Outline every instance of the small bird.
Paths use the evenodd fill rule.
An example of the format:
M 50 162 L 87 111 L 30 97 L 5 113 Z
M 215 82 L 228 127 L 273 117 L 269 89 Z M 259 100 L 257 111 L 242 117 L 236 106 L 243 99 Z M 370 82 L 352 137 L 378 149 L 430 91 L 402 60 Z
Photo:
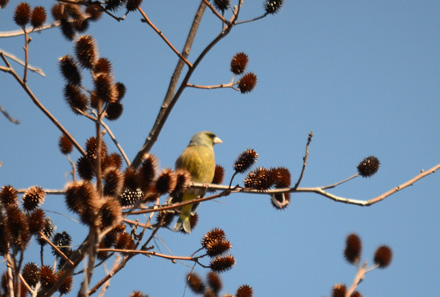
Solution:
M 213 181 L 215 170 L 215 156 L 213 148 L 215 144 L 222 143 L 222 140 L 213 133 L 208 131 L 203 131 L 194 135 L 191 139 L 189 144 L 176 161 L 175 166 L 176 169 L 183 169 L 189 172 L 194 183 L 203 183 L 207 184 Z M 182 206 L 178 221 L 174 227 L 175 231 L 179 231 L 183 228 L 186 233 L 191 233 L 190 217 L 195 214 L 199 203 Z M 192 188 L 182 194 L 182 201 L 187 201 L 202 197 L 206 194 L 206 189 L 198 189 Z

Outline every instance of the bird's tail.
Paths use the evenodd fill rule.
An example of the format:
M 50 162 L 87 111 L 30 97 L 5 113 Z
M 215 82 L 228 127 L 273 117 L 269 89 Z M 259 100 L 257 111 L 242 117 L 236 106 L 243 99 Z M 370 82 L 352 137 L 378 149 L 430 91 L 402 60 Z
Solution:
M 192 205 L 186 205 L 182 207 L 181 213 L 177 222 L 174 228 L 175 230 L 176 231 L 180 231 L 183 227 L 183 230 L 187 233 L 191 233 L 191 228 L 190 221 Z

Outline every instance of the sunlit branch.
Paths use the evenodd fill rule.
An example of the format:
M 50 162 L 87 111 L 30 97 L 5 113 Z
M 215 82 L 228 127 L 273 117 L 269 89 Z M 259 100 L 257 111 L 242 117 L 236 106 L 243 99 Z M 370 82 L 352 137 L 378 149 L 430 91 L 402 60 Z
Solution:
M 137 250 L 117 249 L 107 248 L 103 248 L 105 249 L 99 249 L 98 252 L 116 252 L 126 254 L 136 255 L 140 254 L 149 256 L 153 256 L 171 260 L 179 260 L 190 261 L 194 261 L 201 257 L 180 256 L 176 256 L 163 254 L 152 251 Z
M 11 122 L 15 124 L 19 124 L 19 121 L 16 119 L 10 116 L 8 112 L 0 105 L 0 112 Z
M 208 0 L 203 0 L 204 2 L 211 10 L 224 24 L 229 25 L 230 25 L 228 21 L 221 15 L 218 12 L 212 5 Z
M 18 63 L 23 66 L 25 66 L 25 62 L 14 55 L 7 52 L 1 49 L 0 48 L 0 52 L 2 52 L 4 56 L 5 56 Z M 28 64 L 27 68 L 31 71 L 37 73 L 43 77 L 47 77 L 46 76 L 42 69 L 37 67 L 32 66 Z M 4 68 L 2 67 L 1 69 L 6 72 L 10 72 L 6 70 L 9 68 Z
M 306 150 L 305 155 L 303 158 L 303 165 L 300 176 L 297 182 L 294 187 L 294 189 L 296 189 L 298 188 L 301 181 L 303 177 L 306 167 L 309 154 L 309 148 L 311 141 L 313 137 L 313 132 L 310 132 L 308 136 L 308 140 L 306 146 Z

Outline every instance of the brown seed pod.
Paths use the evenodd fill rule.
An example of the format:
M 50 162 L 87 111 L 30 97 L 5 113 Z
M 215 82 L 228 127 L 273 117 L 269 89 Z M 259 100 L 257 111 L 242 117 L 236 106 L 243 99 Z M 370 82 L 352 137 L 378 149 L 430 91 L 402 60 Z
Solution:
M 187 283 L 191 290 L 196 294 L 202 294 L 205 290 L 205 286 L 202 280 L 198 274 L 194 272 L 191 272 L 187 274 Z
M 131 190 L 127 188 L 123 192 L 120 196 L 119 199 L 120 202 L 123 207 L 135 205 L 134 204 L 141 199 L 143 199 L 143 195 L 142 191 L 135 190 Z
M 249 172 L 244 181 L 245 187 L 262 191 L 271 188 L 273 184 L 273 177 L 268 170 L 262 167 L 260 167 L 250 172 Z
M 213 2 L 215 8 L 223 13 L 226 10 L 228 10 L 231 4 L 230 0 L 214 0 L 214 4 Z
M 189 172 L 183 169 L 178 169 L 175 171 L 176 179 L 176 185 L 171 195 L 172 196 L 174 197 L 184 192 L 188 189 L 191 184 L 191 176 Z
M 175 173 L 170 169 L 164 169 L 161 174 L 160 174 L 156 180 L 155 187 L 156 192 L 160 195 L 167 194 L 165 193 L 170 193 L 174 190 L 177 181 Z
M 86 147 L 87 157 L 92 160 L 96 160 L 98 155 L 98 143 L 96 138 L 95 137 L 91 137 L 87 139 L 86 143 Z M 104 140 L 101 139 L 101 159 L 102 163 L 104 163 L 107 155 L 107 147 L 104 141 Z
M 216 165 L 215 170 L 214 177 L 212 183 L 213 184 L 222 184 L 224 180 L 224 177 L 225 171 L 224 167 L 220 165 Z
M 247 149 L 239 155 L 234 164 L 234 170 L 238 173 L 243 173 L 249 170 L 250 167 L 257 162 L 258 158 L 258 155 L 256 151 L 252 149 Z
M 106 118 L 109 120 L 117 120 L 122 114 L 123 110 L 123 106 L 120 102 L 116 101 L 118 102 L 110 103 L 108 104 L 106 110 Z
M 284 0 L 266 0 L 265 7 L 266 14 L 274 14 L 280 11 L 281 8 L 284 2 Z
M 59 21 L 67 18 L 67 14 L 64 9 L 64 5 L 58 4 L 54 4 L 52 7 L 51 12 L 53 19 Z
M 64 78 L 67 82 L 72 84 L 75 85 L 80 85 L 81 83 L 81 75 L 79 71 L 76 63 L 72 56 L 67 55 L 61 58 L 60 58 L 59 62 L 61 73 L 63 74 Z
M 347 288 L 346 287 L 344 284 L 337 284 L 333 286 L 332 291 L 332 297 L 345 297 Z
M 77 161 L 76 168 L 77 166 L 78 173 L 81 178 L 88 181 L 92 180 L 93 177 L 95 173 L 95 166 L 93 160 L 83 156 L 81 156 Z
M 248 285 L 243 285 L 238 288 L 238 289 L 235 296 L 238 297 L 252 297 L 253 295 L 253 288 Z
M 18 26 L 23 27 L 27 25 L 29 23 L 31 14 L 31 8 L 29 4 L 25 2 L 20 2 L 17 6 L 14 13 L 14 21 Z
M 210 266 L 210 268 L 212 271 L 220 273 L 228 270 L 232 268 L 232 267 L 235 263 L 235 258 L 231 255 L 226 255 L 228 256 L 224 256 L 218 257 L 211 261 Z
M 252 92 L 255 87 L 257 83 L 257 77 L 254 73 L 250 72 L 245 74 L 244 74 L 241 78 L 238 83 L 238 87 L 241 93 L 243 94 Z
M 69 83 L 65 86 L 64 91 L 64 96 L 66 101 L 69 105 L 72 110 L 75 114 L 81 114 L 80 110 L 81 111 L 86 113 L 88 105 L 88 100 L 87 96 L 85 96 L 78 86 Z
M 64 295 L 70 293 L 72 289 L 73 283 L 73 278 L 71 273 L 69 273 L 69 274 L 65 279 L 61 285 L 58 289 L 58 292 L 62 295 Z M 59 270 L 57 273 L 57 280 L 61 278 L 66 272 L 62 270 Z
M 219 293 L 223 286 L 222 281 L 220 277 L 217 273 L 210 271 L 207 275 L 207 279 L 209 287 L 217 294 Z
M 235 54 L 231 61 L 230 69 L 233 74 L 239 75 L 243 73 L 246 69 L 248 61 L 249 60 L 247 55 L 244 53 L 242 52 Z
M 31 211 L 35 209 L 41 205 L 44 201 L 46 194 L 42 188 L 37 186 L 34 186 L 29 188 L 23 196 L 22 201 L 23 208 L 27 211 Z
M 213 257 L 219 256 L 220 255 L 231 249 L 232 246 L 229 240 L 225 239 L 217 239 L 219 240 L 212 241 L 207 244 L 206 247 L 207 252 L 208 256 Z
M 157 159 L 154 155 L 150 154 L 148 154 L 143 160 L 138 170 L 137 176 L 138 178 L 138 182 L 140 187 L 143 192 L 147 192 L 151 185 L 156 174 L 157 166 L 158 168 L 158 163 Z
M 380 166 L 380 162 L 378 158 L 374 156 L 370 156 L 361 161 L 357 168 L 358 170 L 358 174 L 362 176 L 363 177 L 370 177 L 374 175 L 378 170 Z
M 71 211 L 78 213 L 84 213 L 85 209 L 92 205 L 95 205 L 97 200 L 99 200 L 99 196 L 97 192 L 92 183 L 85 181 L 81 181 L 77 182 L 72 182 L 66 186 L 66 190 L 65 199 L 67 206 Z
M 128 233 L 124 232 L 119 234 L 118 233 L 117 239 L 115 244 L 115 248 L 118 249 L 133 249 L 134 245 L 133 241 L 131 237 Z
M 33 235 L 37 235 L 38 234 L 44 230 L 46 224 L 45 215 L 44 211 L 41 209 L 36 209 L 28 214 L 27 216 L 29 228 L 29 232 Z
M 44 23 L 46 20 L 47 15 L 45 10 L 44 7 L 40 6 L 36 6 L 32 11 L 31 18 L 31 25 L 36 29 L 42 27 Z
M 360 292 L 356 291 L 355 291 L 349 296 L 352 297 L 362 297 L 362 294 Z
M 65 18 L 62 18 L 60 21 L 60 26 L 63 36 L 69 41 L 73 41 L 74 37 L 75 39 L 75 34 L 76 34 L 72 24 Z
M 41 267 L 40 274 L 40 280 L 42 288 L 47 289 L 51 288 L 57 281 L 57 277 L 54 271 L 50 266 L 46 265 L 45 265 Z
M 218 228 L 214 228 L 203 236 L 201 243 L 204 249 L 206 249 L 208 245 L 212 242 L 217 240 L 221 240 L 226 239 L 226 237 L 225 233 L 222 229 Z
M 40 268 L 35 263 L 31 262 L 25 264 L 22 271 L 22 275 L 25 280 L 29 286 L 33 287 L 34 286 L 40 281 Z
M 62 154 L 66 155 L 70 154 L 73 150 L 73 144 L 70 140 L 66 135 L 62 134 L 59 139 L 59 141 L 58 145 L 60 150 Z
M 96 74 L 101 73 L 105 73 L 110 74 L 112 71 L 112 67 L 111 62 L 109 59 L 105 58 L 99 58 L 94 65 L 93 70 L 95 73 Z
M 116 84 L 115 82 L 115 86 L 117 91 L 118 96 L 117 94 L 117 99 L 118 101 L 122 100 L 126 93 L 126 87 L 123 83 L 119 82 L 117 82 Z
M 103 191 L 105 196 L 110 196 L 115 198 L 119 197 L 122 192 L 124 179 L 122 174 L 119 170 L 119 169 L 112 167 L 110 167 L 105 170 L 103 174 L 104 186 Z
M 275 188 L 285 188 L 290 187 L 291 183 L 291 176 L 290 172 L 287 168 L 283 167 L 279 167 L 271 170 L 274 174 L 274 182 Z
M 87 6 L 87 7 L 85 11 L 90 17 L 89 19 L 93 21 L 95 21 L 99 19 L 102 15 L 102 11 L 99 5 L 94 4 Z
M 96 61 L 98 54 L 94 38 L 89 35 L 85 35 L 78 38 L 75 44 L 75 51 L 77 59 L 82 67 L 89 69 L 92 69 Z
M 6 230 L 8 237 L 9 243 L 13 246 L 21 250 L 25 249 L 30 240 L 31 235 L 29 231 L 29 226 L 27 218 L 25 214 L 15 205 L 7 206 L 6 213 Z
M 8 186 L 3 186 L 0 192 L 0 201 L 5 208 L 8 206 L 13 205 L 17 205 L 18 203 L 18 193 L 16 189 L 10 185 L 6 185 Z
M 101 207 L 99 211 L 99 213 L 101 221 L 101 229 L 105 229 L 106 228 L 111 227 L 120 223 L 122 219 L 122 210 L 121 205 L 118 200 L 111 198 L 107 198 Z
M 279 193 L 271 194 L 271 202 L 272 206 L 276 208 L 278 210 L 282 210 L 286 209 L 287 206 L 289 206 L 291 198 L 291 193 L 289 192 L 285 192 L 287 193 Z
M 100 73 L 94 77 L 94 84 L 96 92 L 96 96 L 104 102 L 111 103 L 115 103 L 117 100 L 117 91 L 115 85 L 114 87 L 113 79 L 111 75 L 112 74 L 104 73 Z
M 346 245 L 344 251 L 344 256 L 347 261 L 351 264 L 356 264 L 359 262 L 361 254 L 362 249 L 362 245 L 361 240 L 359 236 L 355 234 L 349 234 L 346 239 Z
M 374 257 L 374 261 L 376 265 L 378 265 L 379 268 L 383 269 L 389 266 L 392 260 L 392 249 L 387 246 L 380 246 L 376 251 Z
M 107 156 L 105 160 L 105 168 L 112 168 L 110 167 L 116 168 L 120 170 L 122 165 L 122 157 L 117 153 L 112 153 Z
M 143 0 L 127 0 L 126 7 L 128 12 L 129 11 L 133 11 L 135 10 L 142 4 Z

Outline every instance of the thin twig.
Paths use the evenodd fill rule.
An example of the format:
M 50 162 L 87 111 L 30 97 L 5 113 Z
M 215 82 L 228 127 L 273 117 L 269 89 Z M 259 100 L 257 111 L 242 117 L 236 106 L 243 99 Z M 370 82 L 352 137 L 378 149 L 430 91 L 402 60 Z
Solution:
M 258 17 L 257 17 L 250 19 L 238 22 L 236 22 L 236 26 L 237 25 L 243 24 L 256 21 L 262 19 L 268 15 L 268 13 L 265 13 L 265 14 Z
M 358 267 L 358 270 L 356 274 L 352 284 L 346 293 L 346 296 L 351 296 L 351 295 L 355 290 L 360 282 L 364 279 L 366 274 L 369 270 L 367 270 L 367 266 L 368 264 L 366 261 L 362 266 Z
M 149 256 L 153 256 L 172 260 L 176 260 L 193 261 L 201 257 L 179 256 L 169 255 L 158 253 L 154 251 L 136 250 L 118 249 L 106 248 L 102 248 L 104 249 L 99 249 L 98 252 L 116 252 L 126 254 L 136 255 L 141 254 Z
M 187 83 L 187 87 L 197 88 L 202 89 L 207 89 L 212 90 L 210 89 L 227 88 L 231 88 L 233 87 L 233 83 L 225 84 L 216 85 L 206 86 L 191 84 Z
M 330 189 L 340 185 L 349 181 L 359 176 L 359 174 L 357 173 L 343 180 L 330 185 L 324 186 L 320 188 L 324 189 Z
M 25 66 L 25 62 L 14 55 L 7 52 L 1 49 L 0 48 L 0 52 L 1 52 L 7 57 L 13 60 L 21 65 Z M 46 76 L 42 69 L 28 64 L 28 66 L 27 66 L 29 70 L 34 72 L 37 73 L 43 77 L 47 77 Z M 4 71 L 6 71 L 6 69 L 10 69 L 8 68 L 1 69 Z M 9 70 L 7 71 L 8 73 L 9 71 Z
M 109 136 L 112 140 L 115 145 L 119 151 L 127 165 L 128 166 L 130 166 L 130 161 L 127 156 L 121 145 L 119 143 L 109 127 L 108 126 L 104 121 L 101 121 L 101 124 L 107 132 Z
M 311 141 L 313 137 L 313 131 L 311 131 L 308 136 L 308 140 L 307 140 L 305 156 L 303 158 L 303 164 L 300 176 L 297 182 L 294 187 L 294 189 L 297 189 L 299 186 L 304 174 L 306 167 L 309 154 L 309 148 Z
M 229 25 L 229 23 L 223 16 L 218 13 L 218 12 L 212 5 L 208 0 L 203 0 L 205 3 L 211 10 L 224 24 Z
M 41 103 L 36 97 L 25 82 L 22 80 L 11 66 L 1 51 L 0 56 L 9 68 L 12 75 L 25 91 L 34 103 L 52 122 L 64 135 L 66 135 L 72 143 L 83 156 L 87 156 L 84 150 L 70 134 L 58 121 Z
M 3 115 L 11 122 L 15 124 L 19 124 L 19 121 L 16 119 L 10 116 L 8 112 L 0 105 L 0 113 L 1 111 Z
M 144 19 L 143 22 L 145 22 L 160 36 L 163 40 L 179 57 L 181 59 L 182 59 L 191 69 L 192 65 L 172 44 L 164 35 L 150 20 L 141 7 L 138 7 L 139 12 L 140 12 Z

